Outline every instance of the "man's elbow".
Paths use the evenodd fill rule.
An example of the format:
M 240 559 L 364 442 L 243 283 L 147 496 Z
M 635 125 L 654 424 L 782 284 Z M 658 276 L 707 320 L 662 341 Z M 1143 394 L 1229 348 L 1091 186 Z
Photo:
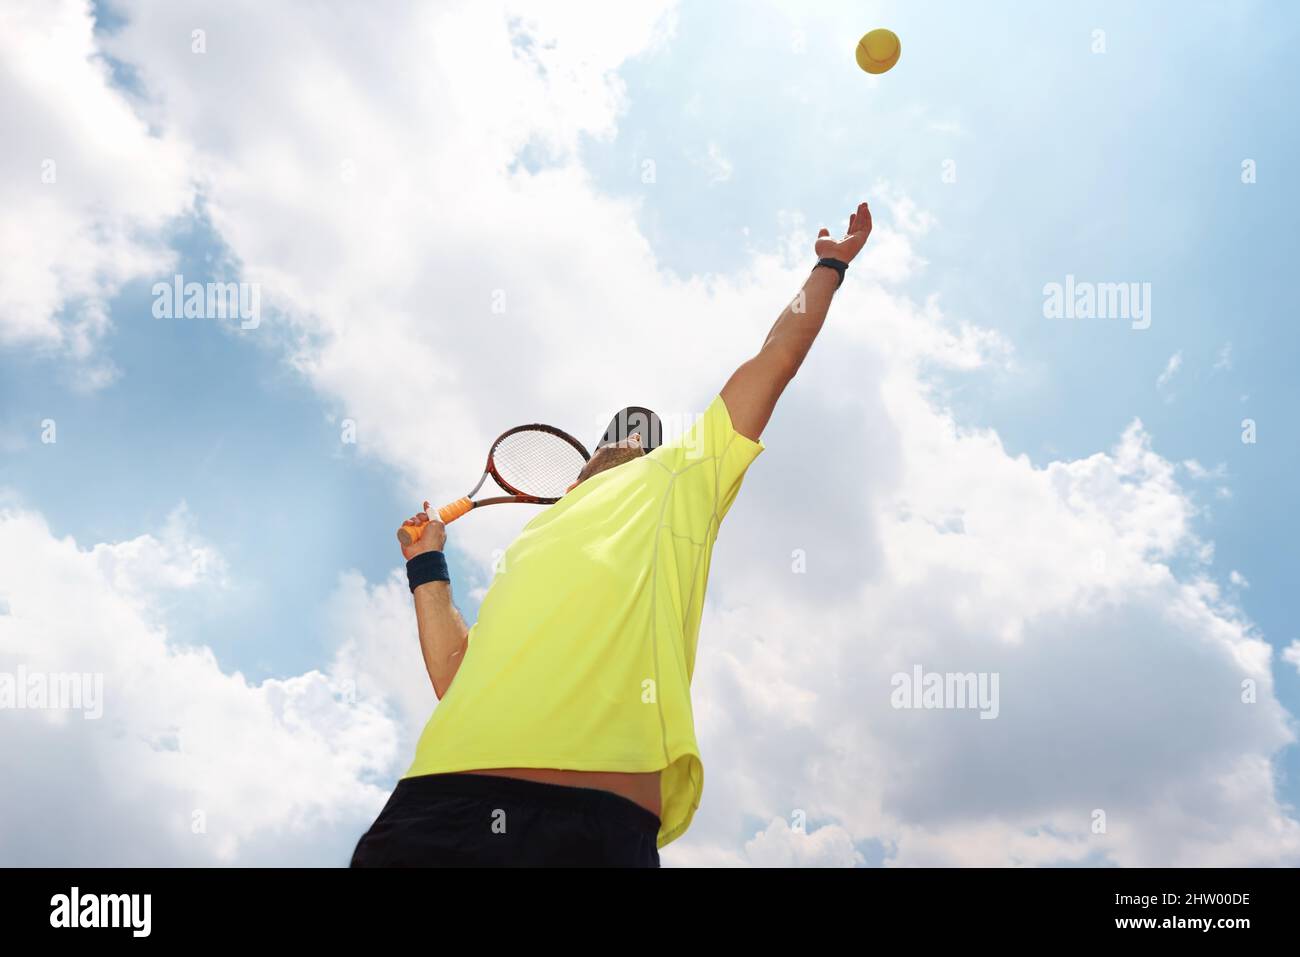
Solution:
M 430 677 L 437 699 L 441 700 L 458 672 L 462 662 L 465 649 L 463 644 L 459 649 L 449 654 L 446 660 L 442 662 L 440 667 L 430 671 Z
M 452 671 L 430 676 L 436 699 L 441 701 L 448 689 L 457 671 L 453 670 Z

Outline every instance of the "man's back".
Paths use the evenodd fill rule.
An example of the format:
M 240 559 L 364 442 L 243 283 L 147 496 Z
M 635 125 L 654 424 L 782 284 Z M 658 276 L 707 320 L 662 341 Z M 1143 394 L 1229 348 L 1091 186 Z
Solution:
M 531 521 L 507 550 L 482 605 L 459 670 L 426 727 L 406 776 L 502 768 L 538 768 L 627 773 L 662 772 L 660 846 L 684 831 L 701 797 L 702 771 L 690 706 L 690 683 L 713 543 L 721 520 L 762 445 L 737 433 L 719 396 L 696 425 L 676 442 L 590 479 Z

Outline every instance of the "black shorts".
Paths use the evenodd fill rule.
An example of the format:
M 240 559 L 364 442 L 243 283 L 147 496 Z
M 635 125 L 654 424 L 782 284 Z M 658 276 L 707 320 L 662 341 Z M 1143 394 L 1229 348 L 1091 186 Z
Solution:
M 489 775 L 457 773 L 426 775 L 401 780 L 370 829 L 360 838 L 351 861 L 351 867 L 659 867 L 659 857 L 656 842 L 660 821 L 654 814 L 626 798 L 598 789 L 571 787 Z

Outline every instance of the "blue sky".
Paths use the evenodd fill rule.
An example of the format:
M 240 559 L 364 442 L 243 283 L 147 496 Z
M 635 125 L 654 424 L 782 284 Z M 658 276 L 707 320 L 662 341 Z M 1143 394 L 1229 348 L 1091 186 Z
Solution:
M 1289 312 L 1298 187 L 1287 166 L 1300 151 L 1290 94 L 1300 86 L 1300 18 L 1283 4 L 972 4 L 768 5 L 687 2 L 673 8 L 671 27 L 652 41 L 610 40 L 628 56 L 600 75 L 622 89 L 618 108 L 557 148 L 547 125 L 518 145 L 483 121 L 528 171 L 580 170 L 592 197 L 629 211 L 663 282 L 739 275 L 798 229 L 837 228 L 861 196 L 917 257 L 890 294 L 919 304 L 934 296 L 947 321 L 996 331 L 1013 358 L 973 370 L 926 369 L 924 391 L 963 427 L 995 430 L 1010 457 L 1025 455 L 1036 468 L 1109 451 L 1139 418 L 1161 458 L 1223 472 L 1201 479 L 1179 465 L 1177 479 L 1197 508 L 1193 532 L 1215 546 L 1208 566 L 1181 552 L 1165 558 L 1178 576 L 1209 575 L 1273 648 L 1277 701 L 1293 715 L 1300 707 L 1300 675 L 1277 656 L 1299 637 L 1292 612 L 1297 520 L 1297 332 Z M 419 504 L 413 487 L 450 500 L 466 489 L 420 484 L 459 473 L 433 448 L 430 465 L 394 462 L 396 428 L 371 442 L 374 409 L 401 408 L 440 436 L 454 413 L 510 386 L 464 377 L 454 405 L 431 386 L 386 396 L 387 406 L 295 365 L 322 338 L 383 323 L 347 301 L 317 330 L 309 309 L 265 279 L 270 304 L 261 328 L 152 319 L 150 287 L 156 278 L 241 279 L 249 265 L 292 276 L 293 258 L 274 259 L 273 244 L 312 243 L 322 222 L 271 223 L 282 212 L 251 207 L 232 175 L 248 158 L 195 120 L 188 103 L 223 111 L 210 86 L 151 88 L 172 68 L 164 55 L 128 71 L 120 64 L 155 40 L 145 5 L 123 4 L 110 32 L 96 33 L 123 75 L 139 75 L 146 103 L 110 90 L 191 149 L 188 172 L 205 169 L 195 206 L 154 232 L 153 240 L 176 255 L 175 267 L 124 274 L 107 297 L 110 325 L 86 358 L 53 341 L 0 340 L 0 500 L 42 515 L 55 537 L 73 536 L 83 548 L 157 534 L 183 502 L 195 536 L 222 557 L 223 584 L 160 596 L 151 608 L 176 645 L 210 647 L 222 670 L 258 682 L 320 670 L 351 633 L 337 619 L 341 577 L 356 570 L 375 589 L 400 565 L 391 529 Z M 1150 282 L 1154 316 L 1145 331 L 1117 321 L 1044 319 L 1043 285 L 1069 276 L 1096 282 Z M 903 38 L 900 65 L 877 79 L 859 72 L 851 54 L 857 35 L 884 24 Z M 414 107 L 359 67 L 352 73 L 361 112 L 419 124 Z M 380 214 L 369 237 L 363 219 L 340 222 L 340 248 L 404 240 Z M 430 293 L 427 335 L 434 349 L 482 326 L 455 323 Z M 485 582 L 484 542 L 463 550 L 452 540 L 453 575 L 470 586 Z M 1296 746 L 1275 754 L 1280 802 L 1300 799 Z M 618 394 L 593 379 L 591 416 L 557 396 L 554 415 L 599 419 Z M 768 482 L 804 488 L 829 462 L 784 462 Z M 829 341 L 804 376 L 833 375 L 858 346 Z M 434 181 L 433 227 L 458 224 L 451 184 Z M 594 366 L 608 357 L 573 323 L 574 357 Z M 874 864 L 890 836 L 857 830 L 854 845 Z M 465 264 L 417 258 L 432 287 Z M 817 419 L 812 405 L 776 423 L 778 439 Z M 284 134 L 250 115 L 239 135 L 251 142 Z M 358 446 L 339 442 L 340 420 L 357 414 L 365 426 Z M 730 371 L 719 358 L 715 384 L 693 370 L 683 377 L 707 395 Z M 110 384 L 92 388 L 87 370 L 108 363 L 117 371 Z M 783 302 L 751 320 L 754 347 Z M 749 809 L 737 833 L 761 831 L 764 811 Z M 902 208 L 933 218 L 927 228 L 904 229 Z M 57 421 L 58 443 L 40 443 L 41 420 Z M 56 327 L 81 306 L 74 296 L 49 319 Z M 473 241 L 466 261 L 492 257 L 490 242 Z M 1258 442 L 1241 443 L 1242 419 L 1258 422 Z M 825 480 L 840 494 L 854 494 L 852 475 Z M 243 9 L 251 38 L 274 33 Z M 1244 159 L 1257 162 L 1258 182 L 1241 183 Z M 544 239 L 553 222 L 529 221 L 525 232 Z M 478 602 L 465 586 L 458 601 L 471 619 Z M 266 216 L 267 247 L 247 242 Z M 434 157 L 443 140 L 433 128 L 422 142 Z M 1157 382 L 1175 354 L 1182 358 L 1163 388 Z M 1105 53 L 1092 52 L 1095 29 L 1105 30 Z M 319 191 L 314 204 L 327 211 L 339 200 Z M 480 431 L 509 425 L 485 412 Z M 47 145 L 31 135 L 30 155 L 46 156 Z M 655 163 L 655 183 L 641 180 L 645 160 Z M 957 182 L 942 181 L 945 161 L 955 163 Z M 1018 536 L 1039 533 L 1029 512 Z M 452 111 L 474 137 L 474 117 Z

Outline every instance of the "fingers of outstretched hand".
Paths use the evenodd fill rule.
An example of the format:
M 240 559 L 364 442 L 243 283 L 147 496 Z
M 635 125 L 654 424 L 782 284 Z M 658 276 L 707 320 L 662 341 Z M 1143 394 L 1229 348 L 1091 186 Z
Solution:
M 869 207 L 865 201 L 859 204 L 855 213 L 851 216 L 850 227 L 850 233 L 862 230 L 870 231 L 872 222 Z

